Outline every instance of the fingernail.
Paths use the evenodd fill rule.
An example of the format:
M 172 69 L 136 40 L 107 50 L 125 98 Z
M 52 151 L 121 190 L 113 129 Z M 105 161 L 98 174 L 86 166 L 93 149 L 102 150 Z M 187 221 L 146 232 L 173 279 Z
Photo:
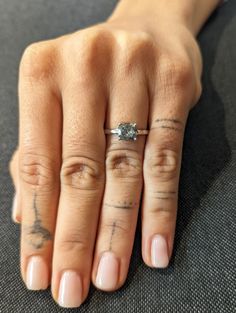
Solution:
M 26 284 L 28 289 L 32 290 L 36 290 L 47 289 L 49 280 L 48 277 L 48 269 L 46 264 L 42 257 L 38 256 L 32 256 L 29 261 L 28 263 L 26 277 Z
M 118 260 L 112 252 L 104 252 L 100 260 L 97 272 L 96 283 L 96 285 L 100 288 L 104 290 L 110 290 L 115 289 L 118 279 L 118 275 L 119 265 Z
M 67 271 L 65 272 L 64 272 L 61 278 L 60 285 L 59 289 L 58 304 L 63 307 L 70 308 L 78 307 L 81 305 L 82 301 L 82 282 L 80 277 L 79 274 L 73 271 Z
M 12 219 L 15 223 L 19 223 L 19 221 L 16 214 L 17 214 L 17 199 L 16 192 L 13 198 L 12 207 Z
M 155 235 L 152 240 L 151 251 L 151 257 L 152 265 L 155 267 L 159 268 L 163 268 L 167 267 L 169 262 L 168 251 L 167 243 L 165 238 L 161 235 Z

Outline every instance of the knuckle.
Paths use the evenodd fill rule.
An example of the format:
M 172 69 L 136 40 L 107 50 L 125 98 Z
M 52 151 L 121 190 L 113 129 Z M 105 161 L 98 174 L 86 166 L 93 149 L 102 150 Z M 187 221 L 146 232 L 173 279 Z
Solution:
M 175 218 L 177 211 L 176 207 L 174 206 L 167 208 L 159 206 L 155 206 L 157 207 L 153 207 L 148 210 L 148 214 L 155 216 L 159 215 L 158 216 L 159 221 L 162 222 L 167 225 L 170 225 L 170 222 L 175 221 Z
M 202 92 L 202 84 L 200 80 L 197 82 L 196 88 L 195 99 L 195 101 L 193 102 L 197 103 L 197 102 L 201 96 Z
M 84 235 L 81 235 L 81 232 L 78 230 L 70 231 L 72 232 L 64 233 L 56 242 L 56 249 L 58 250 L 56 251 L 68 253 L 66 252 L 75 253 L 76 256 L 79 253 L 87 252 L 88 251 L 90 247 L 88 243 L 90 241 L 86 240 L 86 239 Z
M 146 156 L 144 162 L 144 167 L 147 174 L 147 176 L 153 177 L 157 178 L 162 181 L 167 181 L 176 178 L 178 173 L 179 163 L 179 153 L 173 149 L 168 148 L 158 146 L 160 147 L 153 147 L 147 151 Z
M 125 73 L 130 73 L 134 67 L 136 67 L 143 61 L 147 59 L 147 55 L 151 57 L 151 53 L 154 49 L 154 41 L 151 35 L 143 31 L 138 31 L 134 33 L 128 33 L 120 30 L 116 37 L 117 42 L 119 50 L 121 56 L 122 68 Z
M 49 158 L 45 156 L 30 152 L 25 152 L 20 156 L 19 169 L 19 176 L 22 181 L 33 188 L 40 188 L 40 190 L 51 191 L 56 186 L 57 178 L 57 173 L 53 165 L 53 161 Z
M 19 150 L 15 150 L 15 151 L 12 156 L 8 164 L 8 168 L 11 174 L 12 177 L 13 175 L 14 169 L 15 171 L 17 167 L 18 151 Z
M 20 71 L 23 77 L 32 80 L 38 80 L 36 81 L 44 80 L 51 77 L 53 70 L 55 62 L 55 58 L 56 56 L 54 44 L 50 42 L 42 42 L 34 43 L 28 46 L 25 50 L 22 57 L 20 65 Z
M 162 81 L 169 86 L 173 86 L 175 89 L 178 88 L 185 88 L 191 84 L 194 78 L 194 72 L 193 67 L 189 58 L 184 56 L 166 57 L 166 56 L 160 60 L 159 70 Z
M 124 236 L 129 236 L 132 232 L 133 230 L 129 222 L 124 219 L 119 218 L 115 220 L 111 218 L 110 217 L 102 226 L 102 228 L 104 232 L 107 236 L 108 240 L 110 240 L 110 234 L 112 233 L 113 240 L 117 240 L 118 241 L 123 240 Z
M 70 36 L 64 43 L 65 58 L 72 60 L 76 68 L 79 68 L 81 75 L 90 75 L 97 71 L 97 65 L 105 65 L 109 56 L 109 48 L 112 44 L 113 38 L 111 31 L 101 27 L 97 26 L 82 30 Z
M 61 169 L 60 178 L 61 176 L 61 184 L 64 185 L 71 187 L 69 188 L 84 190 L 95 190 L 100 189 L 101 185 L 102 185 L 104 180 L 104 176 L 103 165 L 98 161 L 85 156 L 80 156 L 76 157 L 70 157 L 64 160 Z
M 82 31 L 80 37 L 80 44 L 86 51 L 91 51 L 92 53 L 96 53 L 97 49 L 98 48 L 102 48 L 105 44 L 111 40 L 113 40 L 113 36 L 111 31 L 110 30 L 103 27 L 102 27 L 96 26 L 98 27 L 92 27 Z
M 132 32 L 122 31 L 120 30 L 116 32 L 116 39 L 119 46 L 122 51 L 131 51 L 142 50 L 142 48 L 153 46 L 154 42 L 152 35 L 144 31 L 137 31 L 130 33 Z
M 136 179 L 141 179 L 142 175 L 142 157 L 137 153 L 139 152 L 126 150 L 127 151 L 117 150 L 112 150 L 107 153 L 106 162 L 106 170 L 108 178 L 109 178 L 109 176 L 116 178 L 128 179 L 138 180 Z

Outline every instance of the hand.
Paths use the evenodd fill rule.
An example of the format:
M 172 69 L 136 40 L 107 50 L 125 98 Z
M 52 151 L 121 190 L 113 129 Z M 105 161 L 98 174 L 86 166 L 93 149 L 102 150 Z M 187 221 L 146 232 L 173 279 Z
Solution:
M 147 266 L 162 268 L 167 266 L 172 253 L 177 209 L 178 187 L 184 131 L 189 111 L 197 101 L 201 93 L 201 58 L 198 46 L 193 35 L 185 25 L 160 19 L 156 26 L 149 19 L 115 18 L 59 38 L 30 45 L 25 51 L 20 65 L 19 94 L 20 119 L 19 146 L 10 164 L 11 172 L 16 189 L 15 216 L 21 223 L 21 274 L 28 288 L 33 290 L 44 289 L 51 283 L 53 297 L 63 307 L 78 307 L 86 298 L 91 280 L 96 287 L 107 291 L 116 290 L 124 284 L 127 275 L 133 244 L 139 207 L 142 211 L 142 257 Z M 104 135 L 104 128 L 115 128 L 121 122 L 136 122 L 139 129 L 150 129 L 149 136 L 138 136 L 137 141 L 119 141 L 115 135 Z M 140 204 L 142 188 L 143 196 Z

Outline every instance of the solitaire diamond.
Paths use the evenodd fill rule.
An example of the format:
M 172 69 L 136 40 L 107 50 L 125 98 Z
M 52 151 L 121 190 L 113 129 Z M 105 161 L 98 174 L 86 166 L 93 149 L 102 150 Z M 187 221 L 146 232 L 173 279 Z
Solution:
M 117 135 L 118 133 L 119 140 L 134 141 L 137 139 L 137 135 L 138 131 L 137 130 L 136 123 L 120 123 L 118 126 L 117 131 Z

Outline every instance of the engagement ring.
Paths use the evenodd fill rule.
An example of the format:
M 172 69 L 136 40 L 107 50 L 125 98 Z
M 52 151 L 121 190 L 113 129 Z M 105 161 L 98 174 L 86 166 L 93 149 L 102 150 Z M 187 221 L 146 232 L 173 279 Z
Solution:
M 132 141 L 133 141 L 137 140 L 137 136 L 140 135 L 147 135 L 149 130 L 137 129 L 136 123 L 119 123 L 118 127 L 114 129 L 105 129 L 105 134 L 115 134 L 118 136 L 119 140 Z

